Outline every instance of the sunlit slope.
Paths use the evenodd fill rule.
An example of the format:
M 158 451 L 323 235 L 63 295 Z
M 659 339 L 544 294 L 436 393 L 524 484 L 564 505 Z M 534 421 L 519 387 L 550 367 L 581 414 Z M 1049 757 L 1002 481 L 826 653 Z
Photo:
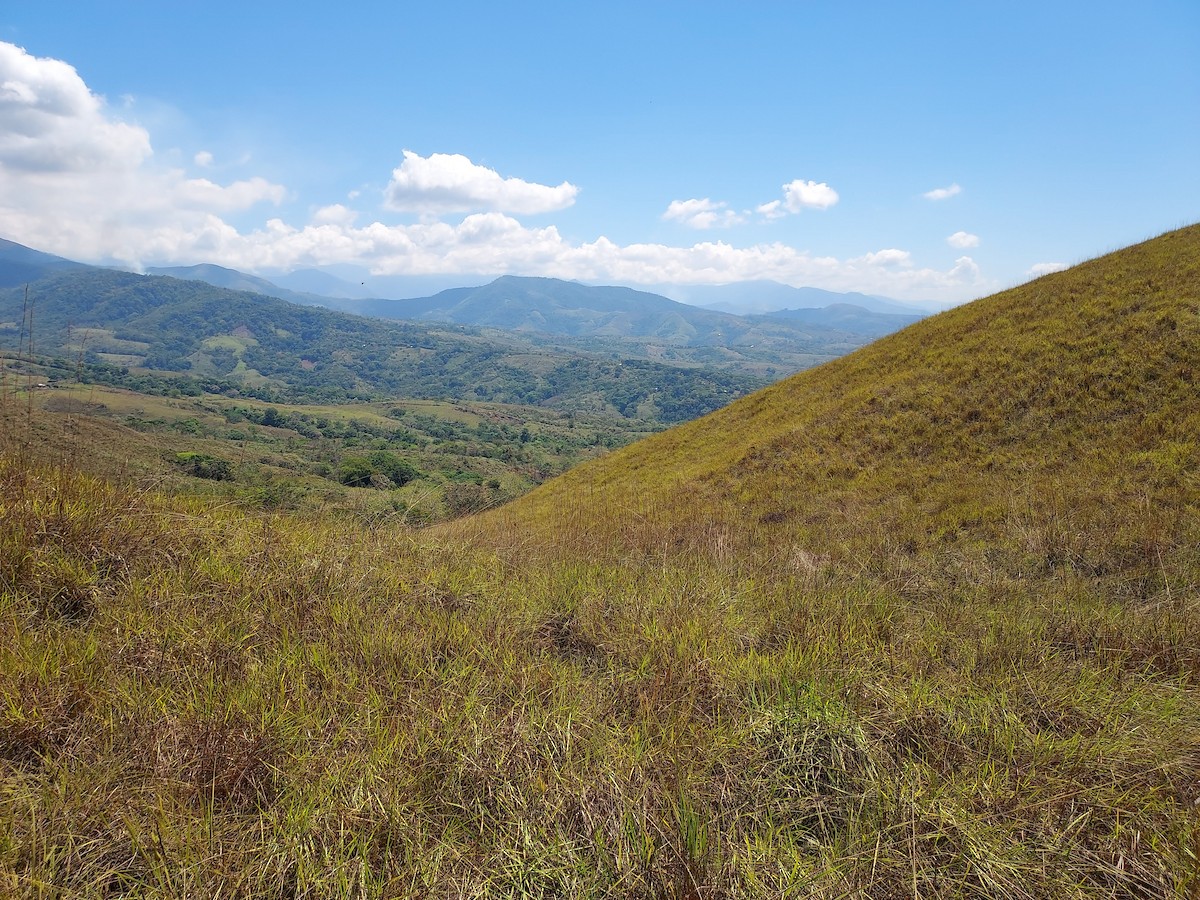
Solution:
M 1083 566 L 1121 566 L 1125 557 L 1144 555 L 1147 531 L 1182 528 L 1197 499 L 1197 445 L 1200 411 L 1195 382 L 1200 362 L 1200 226 L 1191 226 L 925 320 L 842 359 L 799 374 L 710 415 L 573 470 L 476 525 L 503 528 L 508 535 L 638 545 L 787 546 L 835 556 L 994 542 L 1003 536 L 1008 546 Z

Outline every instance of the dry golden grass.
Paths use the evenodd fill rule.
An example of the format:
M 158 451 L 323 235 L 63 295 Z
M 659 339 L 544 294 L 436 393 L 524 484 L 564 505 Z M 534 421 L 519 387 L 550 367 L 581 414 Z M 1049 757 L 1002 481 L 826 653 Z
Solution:
M 1200 501 L 1196 474 L 1197 240 L 1194 228 L 950 314 L 695 423 L 609 456 L 470 526 L 414 531 L 344 517 L 258 511 L 160 491 L 130 478 L 83 475 L 92 454 L 37 455 L 7 430 L 0 472 L 0 892 L 21 897 L 1186 897 L 1200 894 Z

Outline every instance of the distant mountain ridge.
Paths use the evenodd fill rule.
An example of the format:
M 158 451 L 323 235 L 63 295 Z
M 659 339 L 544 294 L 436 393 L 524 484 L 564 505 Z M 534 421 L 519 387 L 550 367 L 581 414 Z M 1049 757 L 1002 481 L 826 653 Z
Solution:
M 579 336 L 583 334 L 690 339 L 697 333 L 696 323 L 728 323 L 724 314 L 715 314 L 676 302 L 659 295 L 619 286 L 592 286 L 550 278 L 505 275 L 481 287 L 448 289 L 430 297 L 391 301 L 384 300 L 364 301 L 359 310 L 367 314 L 390 318 L 428 319 L 522 331 L 535 331 Z
M 246 290 L 306 305 L 319 305 L 378 318 L 428 320 L 522 332 L 596 338 L 653 338 L 684 346 L 728 343 L 714 337 L 734 333 L 744 345 L 759 340 L 743 320 L 760 313 L 808 326 L 807 341 L 819 334 L 831 342 L 848 335 L 871 339 L 918 321 L 926 311 L 882 298 L 854 293 L 839 293 L 813 288 L 794 288 L 772 282 L 746 282 L 741 285 L 707 286 L 687 290 L 726 299 L 707 307 L 692 302 L 684 303 L 656 293 L 620 286 L 599 286 L 545 277 L 504 275 L 484 285 L 449 288 L 429 296 L 404 299 L 363 298 L 355 286 L 318 270 L 308 270 L 288 276 L 290 283 L 328 289 L 331 293 L 292 289 L 263 278 L 209 264 L 193 266 L 149 268 L 146 272 L 200 281 L 237 290 Z M 807 309 L 803 315 L 779 315 L 784 309 Z M 751 291 L 757 300 L 746 301 L 741 291 Z M 860 314 L 847 315 L 847 305 L 858 307 Z
M 933 304 L 903 303 L 889 298 L 855 292 L 841 293 L 813 287 L 796 287 L 769 280 L 751 280 L 721 285 L 689 285 L 666 288 L 663 292 L 682 302 L 707 308 L 740 315 L 766 314 L 787 309 L 823 308 L 837 304 L 851 304 L 873 312 L 921 317 L 934 309 Z
M 200 264 L 186 267 L 149 267 L 144 271 L 149 275 L 166 276 L 184 280 L 199 281 L 218 287 L 261 294 L 301 305 L 335 307 L 326 296 L 283 288 L 269 280 L 212 264 Z
M 183 267 L 152 267 L 146 274 L 194 282 L 307 307 L 319 307 L 381 319 L 489 329 L 519 336 L 522 341 L 571 347 L 573 351 L 675 366 L 712 368 L 768 381 L 840 356 L 870 341 L 917 321 L 921 316 L 875 312 L 860 306 L 836 303 L 824 307 L 748 317 L 687 304 L 653 293 L 620 286 L 596 286 L 546 277 L 502 276 L 480 286 L 448 288 L 430 296 L 399 300 L 333 297 L 281 287 L 268 279 L 209 263 Z M 87 267 L 10 243 L 0 249 L 0 279 L 11 286 L 56 272 Z M 344 294 L 354 294 L 353 285 L 316 270 L 301 274 L 297 283 L 323 284 Z M 806 293 L 775 285 L 793 297 L 843 298 L 847 295 L 812 290 Z M 116 360 L 130 355 L 110 349 Z
M 704 414 L 767 382 L 748 373 L 678 365 L 532 341 L 515 334 L 431 322 L 385 321 L 212 285 L 200 280 L 139 274 L 78 264 L 12 244 L 0 247 L 0 279 L 19 282 L 0 289 L 0 349 L 11 352 L 4 364 L 22 368 L 22 354 L 43 361 L 70 360 L 72 376 L 136 387 L 139 376 L 174 377 L 180 390 L 246 394 L 276 401 L 333 403 L 359 399 L 420 398 L 511 403 L 617 415 L 650 423 L 671 423 Z M 26 327 L 26 289 L 36 333 L 31 352 Z M 242 283 L 235 273 L 206 268 L 199 273 Z
M 0 288 L 17 286 L 31 281 L 35 281 L 52 273 L 87 268 L 84 264 L 32 249 L 12 241 L 0 239 Z

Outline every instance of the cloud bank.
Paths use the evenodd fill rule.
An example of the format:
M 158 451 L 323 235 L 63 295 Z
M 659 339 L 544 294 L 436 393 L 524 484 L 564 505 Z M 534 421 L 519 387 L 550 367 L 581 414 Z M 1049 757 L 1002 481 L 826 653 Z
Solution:
M 946 271 L 916 266 L 907 250 L 886 248 L 845 259 L 816 255 L 780 242 L 736 246 L 720 240 L 677 246 L 659 243 L 616 243 L 602 235 L 590 240 L 567 240 L 554 225 L 531 227 L 515 217 L 559 212 L 575 203 L 580 189 L 566 180 L 555 186 L 501 174 L 462 155 L 406 151 L 382 193 L 354 192 L 340 203 L 320 198 L 308 207 L 307 221 L 290 222 L 270 209 L 293 199 L 285 186 L 255 175 L 221 183 L 213 176 L 213 154 L 204 149 L 168 154 L 169 159 L 187 158 L 196 169 L 191 173 L 156 156 L 148 129 L 124 119 L 65 62 L 32 56 L 21 48 L 0 41 L 0 235 L 33 247 L 87 262 L 119 262 L 127 266 L 212 262 L 238 269 L 264 273 L 342 263 L 362 265 L 377 274 L 523 274 L 631 284 L 724 283 L 753 279 L 924 299 L 960 299 L 984 286 L 977 266 L 966 256 Z M 763 220 L 833 207 L 840 197 L 827 183 L 796 179 L 782 187 L 783 197 L 756 207 Z M 731 210 L 725 203 L 705 198 L 673 201 L 661 218 L 701 230 L 742 223 L 748 214 Z M 415 215 L 416 222 L 382 222 L 388 212 Z

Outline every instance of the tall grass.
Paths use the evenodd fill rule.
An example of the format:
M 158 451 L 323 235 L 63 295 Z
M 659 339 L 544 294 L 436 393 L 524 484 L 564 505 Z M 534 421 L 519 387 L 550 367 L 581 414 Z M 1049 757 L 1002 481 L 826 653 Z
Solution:
M 892 402 L 920 416 L 888 432 L 850 382 L 825 411 L 794 406 L 800 386 L 782 387 L 692 428 L 666 434 L 469 525 L 415 532 L 386 522 L 366 530 L 344 515 L 262 511 L 163 492 L 132 477 L 99 479 L 52 455 L 42 462 L 5 444 L 0 464 L 0 893 L 20 897 L 1185 897 L 1200 894 L 1200 541 L 1190 406 L 1180 370 L 1138 387 L 1164 403 L 1110 428 L 1074 393 L 1063 416 L 1034 411 L 1023 427 L 981 404 L 978 422 L 996 421 L 986 449 L 945 450 L 963 431 L 938 423 L 899 362 L 889 375 L 880 356 L 866 368 L 894 381 Z M 905 465 L 857 443 L 874 434 L 905 448 Z M 1186 368 L 1196 345 L 1162 342 Z M 1041 445 L 1015 440 L 1039 421 Z M 752 422 L 757 431 L 740 437 L 730 422 Z M 971 330 L 952 316 L 933 327 Z
M 1053 576 L 997 592 L 925 573 L 929 586 L 915 595 L 893 581 L 776 567 L 728 567 L 700 555 L 595 561 L 444 544 L 428 535 L 383 528 L 347 539 L 342 523 L 245 512 L 113 487 L 78 474 L 5 461 L 0 477 L 5 533 L 0 549 L 0 884 L 15 896 L 847 896 L 1185 896 L 1198 887 L 1200 752 L 1195 585 L 1176 582 L 1149 604 L 1114 599 L 1076 578 Z

